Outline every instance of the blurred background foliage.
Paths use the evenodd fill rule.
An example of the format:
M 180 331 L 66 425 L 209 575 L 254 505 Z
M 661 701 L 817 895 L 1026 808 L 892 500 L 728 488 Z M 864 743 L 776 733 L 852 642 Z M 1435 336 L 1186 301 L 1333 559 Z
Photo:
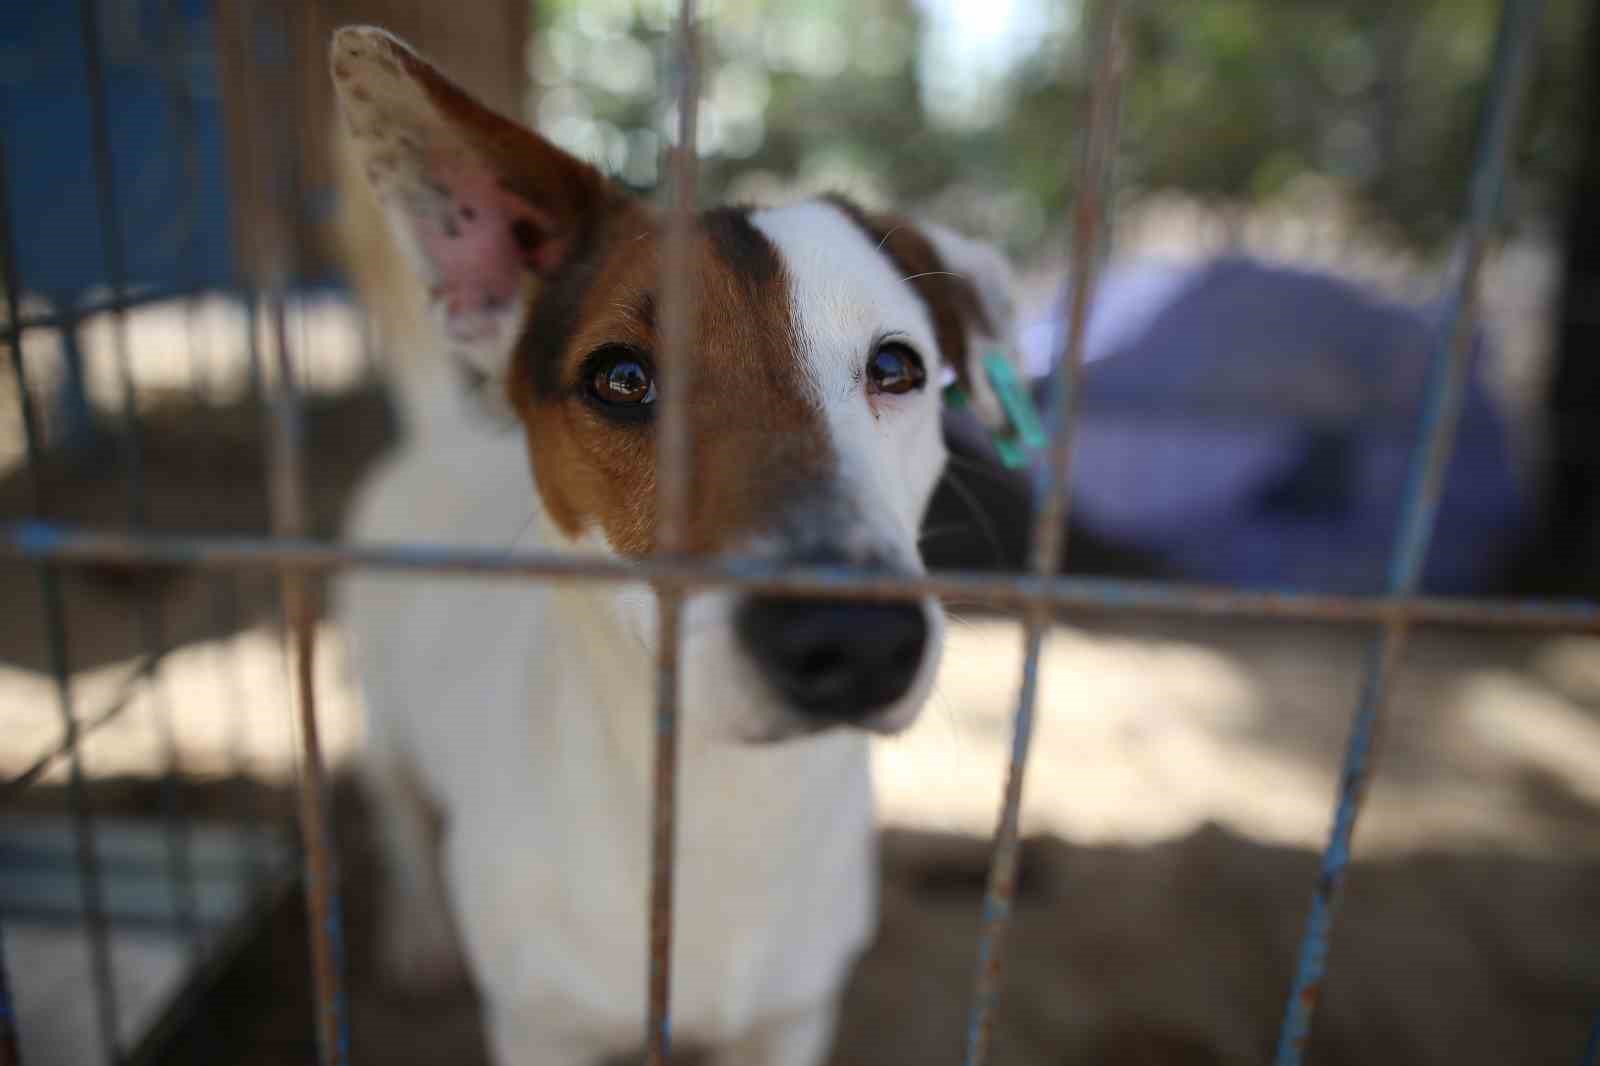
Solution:
M 709 0 L 703 5 L 705 66 L 701 145 L 706 195 L 761 198 L 788 188 L 841 188 L 865 199 L 909 206 L 1001 240 L 1024 257 L 1052 239 L 1068 204 L 1090 61 L 1082 0 Z M 1128 5 L 1128 40 L 1136 58 L 1127 87 L 1119 178 L 1125 199 L 1176 191 L 1224 213 L 1280 203 L 1311 186 L 1335 197 L 1348 217 L 1387 242 L 1426 256 L 1439 248 L 1461 215 L 1466 173 L 1498 9 L 1497 0 L 1138 0 Z M 657 91 L 674 6 L 664 0 L 545 0 L 534 5 L 531 111 L 544 133 L 640 189 L 653 185 L 662 137 L 675 126 Z M 1581 84 L 1582 0 L 1551 0 L 1508 216 L 1511 226 L 1549 230 L 1573 163 L 1572 125 Z

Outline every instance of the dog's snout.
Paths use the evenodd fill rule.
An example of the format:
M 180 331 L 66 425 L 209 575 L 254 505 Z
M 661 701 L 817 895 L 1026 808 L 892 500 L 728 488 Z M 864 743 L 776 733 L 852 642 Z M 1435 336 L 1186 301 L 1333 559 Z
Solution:
M 895 702 L 908 691 L 917 675 L 928 642 L 929 622 L 921 605 L 755 597 L 745 603 L 738 617 L 739 637 L 772 686 L 797 713 L 838 722 L 859 721 Z

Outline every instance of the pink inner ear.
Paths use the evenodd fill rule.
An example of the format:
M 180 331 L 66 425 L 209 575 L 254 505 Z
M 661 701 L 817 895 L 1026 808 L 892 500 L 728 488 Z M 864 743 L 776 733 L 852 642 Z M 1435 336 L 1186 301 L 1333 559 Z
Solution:
M 444 305 L 451 330 L 466 340 L 493 329 L 493 312 L 509 309 L 518 296 L 524 271 L 545 272 L 559 263 L 563 242 L 553 238 L 550 217 L 502 187 L 496 174 L 469 155 L 454 152 L 433 154 L 427 165 L 428 186 L 437 197 L 428 216 L 415 219 L 422 252 L 436 270 L 438 281 L 430 295 Z

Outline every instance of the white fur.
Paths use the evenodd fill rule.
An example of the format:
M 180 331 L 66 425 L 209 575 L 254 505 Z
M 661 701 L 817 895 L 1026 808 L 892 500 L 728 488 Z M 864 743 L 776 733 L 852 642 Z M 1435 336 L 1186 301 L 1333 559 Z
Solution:
M 488 1011 L 491 1044 L 501 1065 L 589 1063 L 640 1046 L 645 1014 L 655 604 L 648 589 L 574 583 L 556 586 L 498 578 L 409 578 L 370 574 L 347 577 L 339 598 L 371 716 L 367 773 L 391 877 L 390 966 L 415 980 L 456 965 L 448 904 Z M 764 745 L 739 741 L 783 735 L 788 721 L 736 644 L 729 619 L 733 593 L 706 593 L 692 599 L 686 618 L 673 992 L 674 1038 L 712 1047 L 719 1063 L 814 1066 L 830 1044 L 837 994 L 874 928 L 877 878 L 867 740 L 860 731 L 836 731 Z M 841 532 L 911 570 L 919 570 L 917 527 L 945 457 L 939 424 L 938 361 L 928 314 L 886 259 L 835 208 L 814 204 L 758 213 L 754 219 L 785 260 L 807 374 L 815 385 L 860 528 Z M 464 423 L 405 446 L 367 486 L 350 527 L 356 538 L 465 544 L 494 549 L 537 545 L 609 552 L 597 533 L 570 544 L 542 516 L 520 434 L 496 434 Z M 877 339 L 901 336 L 927 360 L 931 384 L 923 393 L 868 401 L 861 372 Z M 942 617 L 930 602 L 930 646 L 911 692 L 874 725 L 892 729 L 910 723 L 928 692 L 938 657 Z M 428 856 L 427 809 L 444 814 L 442 881 Z

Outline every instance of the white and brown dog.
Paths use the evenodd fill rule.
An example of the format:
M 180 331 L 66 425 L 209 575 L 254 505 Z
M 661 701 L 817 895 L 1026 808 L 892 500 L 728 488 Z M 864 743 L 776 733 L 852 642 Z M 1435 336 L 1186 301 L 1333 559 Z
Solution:
M 640 1046 L 646 986 L 653 684 L 654 599 L 641 587 L 362 576 L 345 579 L 340 606 L 371 717 L 364 779 L 374 800 L 390 884 L 386 922 L 390 968 L 413 981 L 442 977 L 458 963 L 455 929 L 486 1006 L 492 1049 L 501 1064 L 591 1064 Z M 545 546 L 640 558 L 656 543 L 653 368 L 662 225 L 652 209 L 576 159 L 478 103 L 382 30 L 356 27 L 337 34 L 331 58 L 349 144 L 420 284 L 424 338 L 398 339 L 465 370 L 522 430 L 497 433 L 492 418 L 433 417 L 367 486 L 350 527 L 354 537 L 503 547 L 525 527 Z M 688 540 L 693 552 L 919 573 L 918 527 L 944 463 L 939 381 L 949 367 L 992 414 L 993 398 L 966 362 L 1009 332 L 1008 269 L 989 247 L 832 200 L 768 210 L 716 209 L 698 215 L 690 262 L 698 309 L 687 406 L 693 435 Z M 673 1004 L 675 1040 L 704 1048 L 714 1063 L 815 1064 L 826 1055 L 843 980 L 874 931 L 877 876 L 867 736 L 907 727 L 928 695 L 941 650 L 943 616 L 936 602 L 877 604 L 706 592 L 691 598 L 685 618 Z

